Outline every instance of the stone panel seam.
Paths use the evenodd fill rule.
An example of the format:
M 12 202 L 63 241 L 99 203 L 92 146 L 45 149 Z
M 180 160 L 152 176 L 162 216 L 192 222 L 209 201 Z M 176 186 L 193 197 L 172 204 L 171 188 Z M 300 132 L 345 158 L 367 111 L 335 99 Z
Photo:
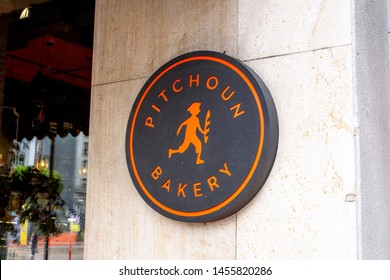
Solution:
M 251 59 L 242 60 L 238 59 L 242 62 L 249 62 L 258 60 L 265 59 L 280 57 L 291 55 L 292 55 L 315 52 L 325 50 L 339 48 L 353 45 L 350 43 L 346 44 L 339 45 L 326 47 L 324 47 L 315 49 L 299 51 L 287 53 L 273 55 L 261 57 L 259 57 Z
M 132 78 L 115 81 L 112 81 L 103 83 L 93 84 L 92 87 L 96 87 L 110 85 L 121 83 L 123 83 L 131 81 L 135 81 L 144 79 L 148 79 L 149 77 L 150 76 L 146 76 L 142 77 Z

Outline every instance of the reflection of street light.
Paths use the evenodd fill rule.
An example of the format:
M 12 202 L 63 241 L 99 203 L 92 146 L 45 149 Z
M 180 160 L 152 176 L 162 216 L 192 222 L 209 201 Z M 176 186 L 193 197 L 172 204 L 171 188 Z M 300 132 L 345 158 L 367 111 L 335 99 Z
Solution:
M 83 165 L 79 171 L 80 175 L 81 175 L 85 176 L 87 173 L 87 166 L 85 165 Z
M 42 156 L 40 160 L 37 162 L 36 167 L 40 170 L 44 170 L 48 169 L 49 164 L 46 158 L 47 157 Z

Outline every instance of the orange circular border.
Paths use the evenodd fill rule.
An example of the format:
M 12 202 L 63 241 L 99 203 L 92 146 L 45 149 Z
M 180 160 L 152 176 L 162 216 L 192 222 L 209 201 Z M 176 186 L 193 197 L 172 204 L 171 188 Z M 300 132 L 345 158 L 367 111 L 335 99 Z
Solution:
M 260 100 L 254 87 L 248 78 L 242 71 L 232 64 L 222 59 L 209 56 L 196 56 L 184 59 L 177 62 L 168 67 L 157 76 L 153 80 L 144 92 L 135 109 L 134 115 L 131 121 L 129 148 L 130 158 L 134 174 L 141 188 L 146 196 L 157 206 L 161 209 L 171 214 L 184 217 L 197 217 L 210 214 L 226 206 L 238 196 L 246 186 L 255 171 L 260 159 L 262 151 L 264 139 L 264 118 Z M 133 136 L 135 121 L 144 99 L 154 84 L 164 75 L 169 71 L 179 65 L 192 61 L 198 61 L 203 60 L 213 61 L 224 65 L 236 72 L 245 82 L 251 91 L 256 102 L 260 116 L 260 141 L 254 164 L 243 182 L 237 190 L 228 198 L 219 204 L 210 208 L 204 210 L 193 212 L 185 212 L 172 209 L 161 203 L 150 194 L 144 185 L 138 173 L 133 155 Z

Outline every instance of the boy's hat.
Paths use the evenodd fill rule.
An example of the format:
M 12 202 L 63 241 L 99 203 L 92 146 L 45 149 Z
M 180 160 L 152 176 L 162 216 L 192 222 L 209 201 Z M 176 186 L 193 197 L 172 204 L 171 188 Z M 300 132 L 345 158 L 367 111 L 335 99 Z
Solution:
M 191 104 L 187 109 L 187 111 L 191 112 L 192 111 L 198 109 L 196 110 L 200 110 L 200 107 L 201 103 L 199 102 L 195 102 Z

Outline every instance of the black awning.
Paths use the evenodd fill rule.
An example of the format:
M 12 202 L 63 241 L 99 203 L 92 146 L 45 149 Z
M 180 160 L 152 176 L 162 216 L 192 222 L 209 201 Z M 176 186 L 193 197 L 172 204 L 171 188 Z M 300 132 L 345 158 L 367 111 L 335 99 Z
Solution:
M 27 83 L 11 79 L 6 79 L 5 84 L 2 123 L 2 134 L 8 139 L 15 139 L 16 135 L 18 142 L 24 138 L 30 140 L 35 136 L 41 139 L 46 136 L 53 138 L 57 135 L 64 137 L 69 134 L 75 136 L 82 132 L 88 136 L 89 130 L 90 90 L 52 79 L 38 73 L 31 83 Z

